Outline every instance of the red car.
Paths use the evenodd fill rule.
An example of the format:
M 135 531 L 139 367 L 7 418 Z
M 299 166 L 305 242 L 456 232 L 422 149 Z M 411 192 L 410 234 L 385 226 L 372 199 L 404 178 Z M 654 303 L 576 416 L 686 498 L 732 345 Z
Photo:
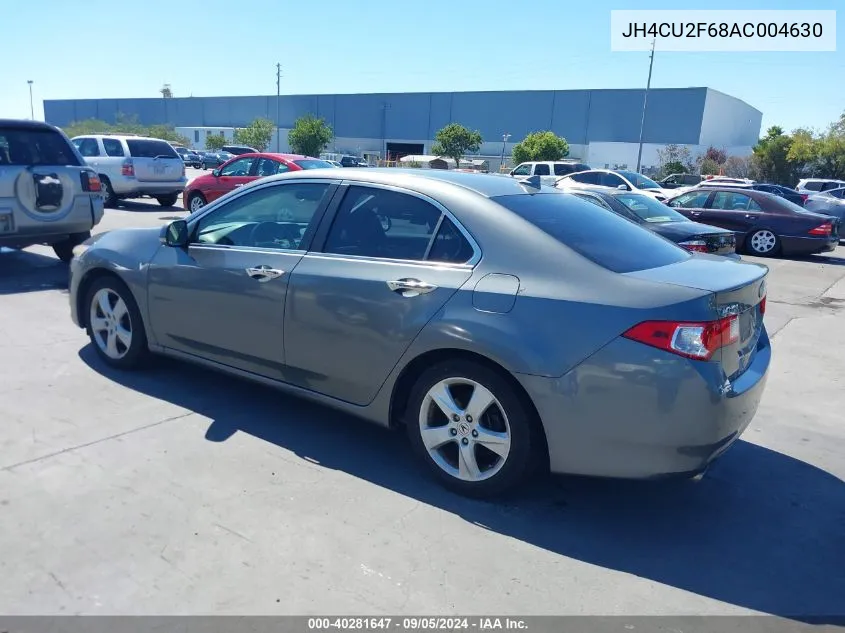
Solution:
M 331 164 L 325 161 L 303 155 L 271 153 L 249 153 L 234 157 L 210 173 L 201 176 L 188 183 L 183 193 L 183 204 L 186 209 L 193 213 L 225 194 L 235 189 L 260 178 L 287 172 L 310 169 L 334 168 Z

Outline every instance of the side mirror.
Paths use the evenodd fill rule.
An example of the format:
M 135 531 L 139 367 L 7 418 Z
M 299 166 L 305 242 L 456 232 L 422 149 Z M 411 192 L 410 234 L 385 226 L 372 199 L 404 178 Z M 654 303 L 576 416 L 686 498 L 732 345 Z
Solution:
M 221 173 L 221 171 L 218 167 L 218 169 L 214 169 L 211 174 L 215 177 L 219 177 Z
M 186 220 L 176 220 L 163 227 L 160 234 L 160 240 L 162 244 L 171 247 L 186 247 L 189 242 L 189 232 Z
M 619 190 L 628 191 L 629 189 L 629 187 L 625 184 L 621 184 L 617 186 L 618 191 Z

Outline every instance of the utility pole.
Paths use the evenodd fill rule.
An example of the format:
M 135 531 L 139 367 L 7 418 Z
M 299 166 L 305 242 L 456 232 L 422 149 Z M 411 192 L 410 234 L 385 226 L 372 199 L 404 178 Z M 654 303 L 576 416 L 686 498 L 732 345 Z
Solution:
M 280 86 L 281 68 L 281 64 L 277 62 L 277 74 L 276 72 L 277 85 L 276 117 L 277 135 L 277 152 L 281 152 L 280 137 Z
M 382 104 L 383 117 L 382 118 L 382 135 L 384 158 L 385 161 L 388 161 L 389 157 L 387 153 L 386 130 L 387 114 L 387 110 L 391 108 L 391 105 L 386 102 Z
M 504 159 L 507 139 L 508 140 L 512 134 L 506 133 L 503 136 L 503 143 L 501 156 L 500 173 L 504 165 Z
M 34 120 L 33 94 L 32 90 L 33 80 L 27 80 L 27 82 L 29 86 L 30 102 L 31 110 L 31 120 L 35 121 Z
M 653 41 L 650 56 L 649 69 L 646 90 L 644 96 L 643 108 L 642 115 L 639 138 L 639 145 L 636 172 L 639 173 L 641 168 L 641 161 L 643 146 L 643 137 L 648 95 L 650 88 L 655 47 L 656 43 L 656 37 Z

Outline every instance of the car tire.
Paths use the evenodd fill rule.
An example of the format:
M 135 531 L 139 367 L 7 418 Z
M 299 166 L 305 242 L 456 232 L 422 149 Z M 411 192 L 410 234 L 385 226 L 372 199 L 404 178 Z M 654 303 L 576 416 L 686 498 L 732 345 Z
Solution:
M 745 245 L 748 252 L 753 255 L 761 257 L 770 257 L 779 253 L 781 246 L 780 240 L 774 232 L 768 229 L 758 229 L 751 232 L 745 240 Z
M 166 207 L 171 207 L 175 205 L 178 199 L 178 194 L 172 194 L 165 196 L 157 196 L 156 199 L 161 206 Z
M 141 367 L 148 359 L 150 354 L 140 311 L 129 288 L 120 280 L 113 276 L 105 276 L 95 281 L 87 291 L 84 306 L 87 333 L 98 356 L 107 364 L 118 369 L 127 370 Z
M 107 208 L 115 208 L 118 203 L 118 198 L 115 193 L 109 179 L 104 175 L 100 174 L 101 185 L 101 189 L 104 199 L 104 206 Z
M 188 201 L 187 208 L 190 213 L 194 213 L 198 211 L 204 207 L 207 203 L 206 199 L 202 194 L 198 192 L 194 192 L 188 197 Z
M 73 234 L 66 239 L 53 244 L 52 247 L 57 257 L 64 263 L 69 263 L 73 257 L 73 249 L 78 245 L 82 243 L 92 236 L 89 232 Z
M 203 162 L 200 167 L 201 169 L 206 170 L 208 169 L 207 163 Z
M 489 498 L 504 494 L 528 479 L 544 461 L 541 457 L 542 429 L 533 408 L 502 373 L 483 364 L 468 359 L 456 359 L 435 364 L 420 375 L 411 391 L 405 422 L 409 438 L 414 451 L 432 474 L 443 486 L 462 495 L 478 498 Z M 490 402 L 488 406 L 472 417 L 471 412 L 481 402 Z M 437 399 L 444 394 L 452 406 L 437 404 Z M 443 406 L 454 411 L 450 417 L 445 416 Z

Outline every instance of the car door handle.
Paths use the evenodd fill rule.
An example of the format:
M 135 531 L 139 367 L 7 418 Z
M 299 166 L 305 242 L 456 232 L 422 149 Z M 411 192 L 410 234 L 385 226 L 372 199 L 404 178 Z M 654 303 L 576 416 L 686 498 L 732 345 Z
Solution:
M 246 268 L 246 273 L 253 279 L 255 279 L 260 282 L 266 282 L 284 275 L 285 271 L 279 269 L 275 269 L 266 265 L 261 265 L 261 266 Z
M 397 280 L 386 281 L 388 287 L 391 291 L 399 293 L 407 297 L 411 297 L 431 292 L 437 288 L 437 286 L 427 283 L 417 279 L 405 278 Z
M 746 213 L 745 218 L 750 219 L 757 219 L 757 215 L 747 214 Z
M 245 186 L 244 185 L 244 183 L 238 183 L 240 184 L 235 184 L 234 187 L 236 188 Z

